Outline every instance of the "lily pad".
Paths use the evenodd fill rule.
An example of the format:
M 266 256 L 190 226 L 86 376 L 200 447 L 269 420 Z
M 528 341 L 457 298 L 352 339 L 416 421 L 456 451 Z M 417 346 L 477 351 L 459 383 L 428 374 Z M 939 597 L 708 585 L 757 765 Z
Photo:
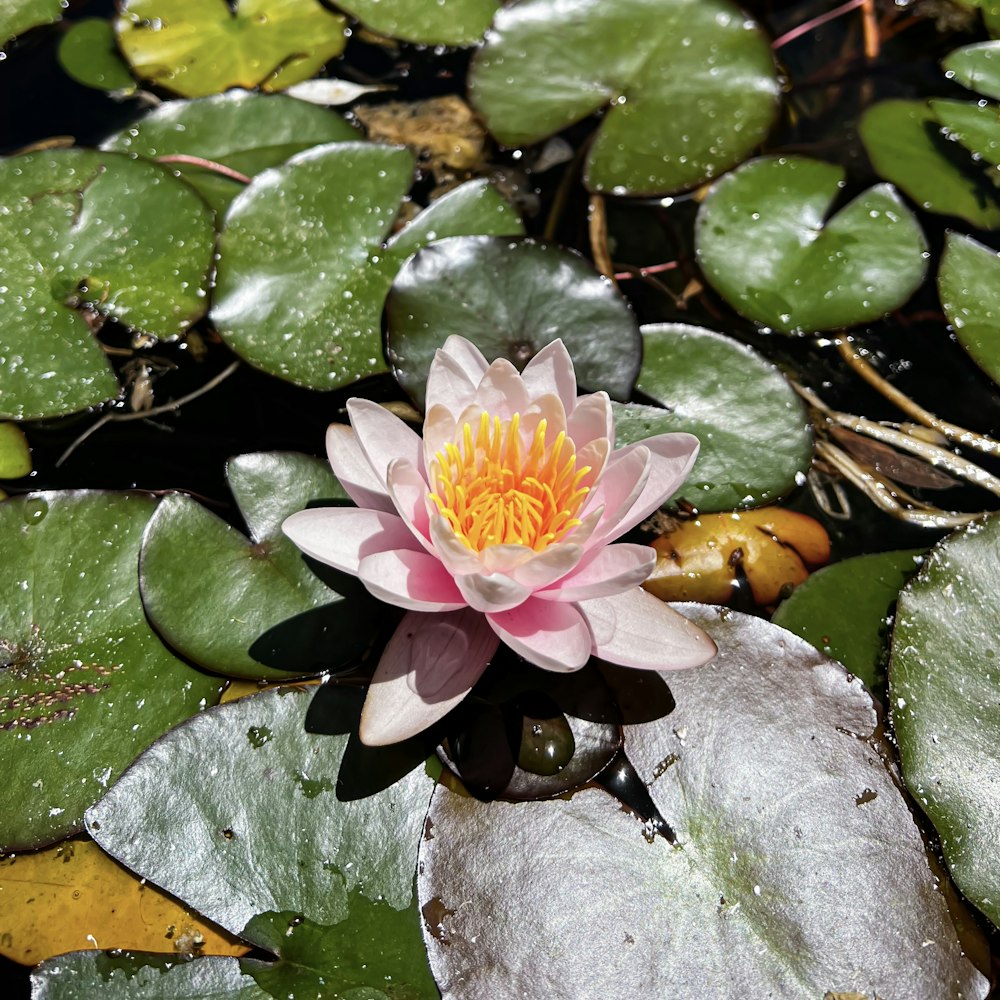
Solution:
M 963 151 L 944 137 L 937 118 L 925 101 L 887 100 L 870 107 L 860 121 L 859 132 L 876 172 L 897 186 L 926 211 L 959 217 L 980 228 L 991 229 L 1000 227 L 1000 205 L 997 201 L 995 187 L 974 166 Z
M 995 104 L 948 100 L 931 100 L 930 106 L 936 118 L 944 128 L 948 138 L 961 144 L 981 160 L 993 165 L 1000 164 L 1000 108 Z
M 162 500 L 146 528 L 140 563 L 141 594 L 146 611 L 157 632 L 174 648 L 202 667 L 230 676 L 269 679 L 334 670 L 356 663 L 372 641 L 386 610 L 352 581 L 349 600 L 327 585 L 307 565 L 298 549 L 281 534 L 281 522 L 290 514 L 316 502 L 349 501 L 325 462 L 294 453 L 258 453 L 240 456 L 228 462 L 227 475 L 238 505 L 249 529 L 249 539 L 185 494 L 171 494 Z M 191 566 L 199 566 L 198 587 L 191 587 Z
M 168 0 L 124 0 L 115 23 L 120 48 L 137 76 L 189 98 L 202 97 L 236 87 L 274 91 L 313 77 L 325 63 L 341 53 L 346 45 L 345 18 L 324 8 L 318 0 Z
M 131 95 L 138 87 L 119 51 L 113 27 L 108 19 L 94 17 L 81 20 L 72 24 L 62 38 L 58 48 L 58 57 L 60 65 L 69 76 L 83 85 L 104 91 L 115 91 L 122 95 Z
M 26 438 L 22 430 L 15 424 L 8 422 L 0 422 L 0 479 L 11 479 L 20 478 L 29 474 L 32 470 L 32 465 L 30 449 Z
M 217 163 L 251 177 L 314 145 L 359 138 L 356 130 L 337 114 L 280 94 L 263 95 L 243 90 L 234 91 L 192 101 L 168 101 L 103 142 L 101 148 L 150 158 L 188 156 Z M 232 199 L 246 184 L 198 164 L 177 162 L 170 165 L 201 194 L 221 218 Z
M 941 63 L 948 76 L 969 89 L 988 97 L 1000 99 L 1000 41 L 988 41 L 965 46 L 955 49 Z
M 0 0 L 0 45 L 34 27 L 53 23 L 61 19 L 65 5 L 59 0 Z
M 807 1000 L 840 994 L 983 998 L 990 986 L 964 955 L 910 812 L 879 752 L 876 714 L 863 685 L 806 643 L 757 618 L 685 605 L 683 611 L 711 631 L 721 651 L 709 666 L 668 675 L 677 708 L 666 719 L 625 727 L 627 751 L 656 808 L 676 832 L 676 845 L 657 835 L 603 791 L 587 789 L 564 801 L 482 804 L 439 785 L 427 816 L 434 836 L 421 842 L 418 885 L 430 963 L 443 994 L 453 1000 L 487 996 L 567 996 L 580 1000 L 614 997 L 777 997 Z M 538 942 L 557 942 L 538 962 Z
M 837 660 L 879 696 L 886 682 L 885 663 L 891 614 L 900 590 L 921 564 L 924 550 L 908 550 L 858 556 L 821 569 L 814 573 L 781 604 L 772 618 L 772 622 L 800 636 L 819 650 Z
M 481 39 L 500 5 L 499 0 L 437 0 L 427 3 L 415 3 L 411 0 L 339 0 L 337 7 L 357 18 L 368 28 L 380 34 L 416 43 L 434 45 L 469 46 Z
M 805 409 L 783 375 L 755 351 L 713 331 L 683 324 L 658 324 L 643 326 L 643 362 L 636 388 L 666 409 L 640 405 L 615 406 L 616 443 L 620 446 L 665 432 L 684 431 L 697 435 L 702 445 L 696 463 L 683 487 L 670 499 L 673 503 L 684 500 L 702 512 L 721 511 L 767 504 L 793 489 L 808 469 L 812 458 L 812 435 Z
M 218 707 L 177 728 L 151 748 L 87 815 L 88 829 L 102 847 L 135 872 L 157 884 L 220 925 L 282 958 L 276 966 L 245 961 L 241 968 L 272 995 L 314 995 L 325 978 L 326 992 L 367 987 L 419 998 L 436 996 L 425 962 L 413 889 L 416 851 L 433 782 L 421 765 L 385 790 L 349 802 L 340 799 L 338 771 L 350 737 L 310 734 L 306 718 L 312 694 L 300 688 L 278 688 Z M 178 759 L 211 762 L 211 768 L 177 768 Z M 183 851 L 174 849 L 182 833 Z M 368 765 L 377 768 L 377 752 Z
M 403 229 L 387 240 L 413 176 L 414 157 L 404 149 L 358 142 L 321 146 L 297 155 L 282 166 L 263 172 L 233 201 L 220 238 L 217 285 L 211 317 L 227 345 L 256 367 L 312 389 L 333 389 L 388 370 L 382 352 L 381 314 L 386 295 L 402 262 L 429 240 L 471 233 L 506 235 L 522 232 L 518 217 L 500 195 L 484 181 L 469 181 L 434 202 Z
M 470 78 L 470 97 L 492 133 L 506 146 L 535 143 L 603 109 L 607 109 L 587 157 L 584 180 L 590 190 L 626 194 L 654 194 L 691 188 L 739 163 L 766 137 L 777 112 L 779 85 L 770 46 L 758 26 L 728 0 L 619 0 L 615 3 L 581 0 L 568 9 L 562 0 L 527 0 L 499 10 L 485 43 L 474 58 Z
M 435 352 L 452 333 L 470 339 L 488 359 L 506 357 L 520 369 L 547 344 L 561 337 L 574 361 L 579 383 L 594 390 L 605 389 L 613 399 L 628 399 L 638 373 L 642 345 L 637 322 L 628 304 L 611 283 L 576 253 L 531 240 L 515 241 L 497 237 L 478 236 L 443 239 L 419 251 L 399 270 L 387 302 L 387 353 L 398 381 L 419 408 L 423 408 L 427 374 Z
M 944 312 L 955 331 L 956 338 L 980 368 L 995 382 L 1000 384 L 1000 303 L 997 290 L 1000 286 L 1000 254 L 967 236 L 948 232 L 938 277 L 938 288 Z
M 5 275 L 0 297 L 0 415 L 20 420 L 50 417 L 82 410 L 114 397 L 120 387 L 79 306 L 84 306 L 157 338 L 177 337 L 204 314 L 213 243 L 211 212 L 197 195 L 162 167 L 116 154 L 67 149 L 11 157 L 0 162 L 0 269 Z
M 845 177 L 841 167 L 806 158 L 773 156 L 750 161 L 714 185 L 697 216 L 696 241 L 698 259 L 709 281 L 732 306 L 749 318 L 787 334 L 841 329 L 874 320 L 903 305 L 922 281 L 926 268 L 926 243 L 916 219 L 889 184 L 874 186 L 831 214 Z
M 136 569 L 141 535 L 154 504 L 146 495 L 79 492 L 40 493 L 14 498 L 0 504 L 0 531 L 4 556 L 0 563 L 5 600 L 0 606 L 0 745 L 5 763 L 5 779 L 0 797 L 0 843 L 3 851 L 44 845 L 81 829 L 84 810 L 99 798 L 136 755 L 168 729 L 220 697 L 222 682 L 197 672 L 173 657 L 150 631 L 138 597 Z
M 994 515 L 954 533 L 934 548 L 917 577 L 900 594 L 893 634 L 889 676 L 893 717 L 905 782 L 940 834 L 941 848 L 954 880 L 970 902 L 979 907 L 995 924 L 1000 924 L 1000 847 L 996 835 L 1000 801 L 1000 724 L 995 707 L 1000 696 L 996 634 L 998 570 L 1000 563 L 1000 518 Z

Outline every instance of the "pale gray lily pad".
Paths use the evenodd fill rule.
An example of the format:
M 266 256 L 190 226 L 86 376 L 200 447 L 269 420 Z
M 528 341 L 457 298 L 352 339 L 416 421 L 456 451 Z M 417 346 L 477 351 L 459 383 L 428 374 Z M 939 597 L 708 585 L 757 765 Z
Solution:
M 779 86 L 772 53 L 761 29 L 729 0 L 580 0 L 568 5 L 561 0 L 528 0 L 501 8 L 483 45 L 474 58 L 470 75 L 470 97 L 492 133 L 508 147 L 537 142 L 596 112 L 606 111 L 587 156 L 584 179 L 590 190 L 624 194 L 653 194 L 690 188 L 741 162 L 765 137 L 777 113 Z
M 0 581 L 4 595 L 0 607 L 0 741 L 5 777 L 0 795 L 0 850 L 41 846 L 80 830 L 85 811 L 145 747 L 174 725 L 218 699 L 224 683 L 192 669 L 169 653 L 148 627 L 138 594 L 136 569 L 141 535 L 154 505 L 147 495 L 66 491 L 32 494 L 5 501 L 0 507 Z
M 429 240 L 474 233 L 509 235 L 521 233 L 520 219 L 500 195 L 484 181 L 468 181 L 431 204 L 395 235 L 389 235 L 413 177 L 414 158 L 406 149 L 359 142 L 346 142 L 317 147 L 293 157 L 284 165 L 261 173 L 232 203 L 220 238 L 217 286 L 211 317 L 227 345 L 251 364 L 286 380 L 314 389 L 334 389 L 388 370 L 382 351 L 381 314 L 385 297 L 402 262 Z
M 476 43 L 483 36 L 500 4 L 498 0 L 436 0 L 415 3 L 411 0 L 338 0 L 337 7 L 357 18 L 370 30 L 386 36 L 420 44 L 433 45 L 468 46 Z
M 931 553 L 917 577 L 902 591 L 898 603 L 889 670 L 892 715 L 904 776 L 911 793 L 930 818 L 941 838 L 941 848 L 954 880 L 970 902 L 979 907 L 995 924 L 1000 924 L 1000 749 L 1000 720 L 996 708 L 1000 698 L 996 620 L 1000 609 L 997 596 L 1000 585 L 1000 517 L 992 515 L 948 536 Z
M 713 331 L 684 324 L 656 324 L 643 326 L 643 361 L 637 388 L 664 408 L 635 404 L 615 405 L 616 445 L 621 446 L 661 433 L 683 431 L 696 435 L 700 442 L 700 454 L 688 478 L 671 500 L 675 503 L 682 499 L 701 511 L 722 511 L 768 503 L 795 488 L 810 466 L 813 447 L 811 428 L 803 405 L 781 372 L 754 350 Z
M 876 713 L 862 684 L 804 642 L 760 619 L 684 604 L 683 611 L 712 632 L 721 653 L 705 667 L 665 674 L 677 706 L 664 720 L 626 727 L 626 749 L 655 806 L 676 832 L 676 845 L 656 835 L 600 790 L 585 790 L 564 801 L 483 804 L 439 786 L 427 814 L 432 835 L 421 843 L 418 885 L 430 962 L 445 1000 L 521 996 L 584 1000 L 632 1000 L 636 997 L 780 997 L 784 1000 L 814 1000 L 831 995 L 984 998 L 990 985 L 964 956 L 920 834 L 879 750 Z M 538 961 L 539 942 L 546 942 L 545 961 Z

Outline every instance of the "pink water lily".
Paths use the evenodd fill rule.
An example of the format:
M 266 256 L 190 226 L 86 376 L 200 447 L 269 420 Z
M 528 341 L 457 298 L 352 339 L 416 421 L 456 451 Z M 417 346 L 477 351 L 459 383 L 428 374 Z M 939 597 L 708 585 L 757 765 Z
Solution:
M 489 365 L 474 344 L 454 335 L 437 352 L 428 376 L 423 439 L 379 404 L 357 397 L 346 404 L 351 426 L 332 424 L 326 441 L 332 469 L 357 507 L 301 510 L 284 521 L 284 531 L 304 553 L 358 578 L 376 598 L 408 610 L 378 664 L 363 708 L 360 736 L 369 745 L 387 745 L 422 731 L 463 699 L 483 672 L 501 640 L 528 661 L 551 671 L 574 671 L 594 655 L 631 667 L 660 670 L 697 666 L 714 656 L 716 646 L 704 632 L 640 587 L 656 563 L 651 546 L 613 542 L 657 509 L 683 483 L 698 453 L 698 439 L 684 433 L 664 434 L 615 450 L 613 416 L 606 392 L 578 397 L 573 364 L 561 340 L 547 345 L 520 372 L 504 358 Z

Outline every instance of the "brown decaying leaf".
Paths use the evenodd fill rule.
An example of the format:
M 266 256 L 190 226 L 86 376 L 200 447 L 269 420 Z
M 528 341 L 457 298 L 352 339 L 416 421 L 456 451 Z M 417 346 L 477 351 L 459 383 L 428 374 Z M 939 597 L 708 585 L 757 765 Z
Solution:
M 836 441 L 857 460 L 872 467 L 875 471 L 905 485 L 928 489 L 946 489 L 959 485 L 954 478 L 916 458 L 904 454 L 886 444 L 878 442 L 843 427 L 831 426 L 827 430 Z

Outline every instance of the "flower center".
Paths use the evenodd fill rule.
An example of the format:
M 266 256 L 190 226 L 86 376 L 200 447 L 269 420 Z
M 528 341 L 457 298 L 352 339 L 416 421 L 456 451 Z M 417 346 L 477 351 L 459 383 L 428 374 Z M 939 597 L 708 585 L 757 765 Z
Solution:
M 546 420 L 540 420 L 529 447 L 525 448 L 519 430 L 519 413 L 507 421 L 482 413 L 476 433 L 468 422 L 463 426 L 460 444 L 450 443 L 437 453 L 432 464 L 430 498 L 461 540 L 474 552 L 496 544 L 521 544 L 540 552 L 582 522 L 576 517 L 590 488 L 580 485 L 592 467 L 576 468 L 575 444 L 562 430 L 550 445 L 546 443 Z

